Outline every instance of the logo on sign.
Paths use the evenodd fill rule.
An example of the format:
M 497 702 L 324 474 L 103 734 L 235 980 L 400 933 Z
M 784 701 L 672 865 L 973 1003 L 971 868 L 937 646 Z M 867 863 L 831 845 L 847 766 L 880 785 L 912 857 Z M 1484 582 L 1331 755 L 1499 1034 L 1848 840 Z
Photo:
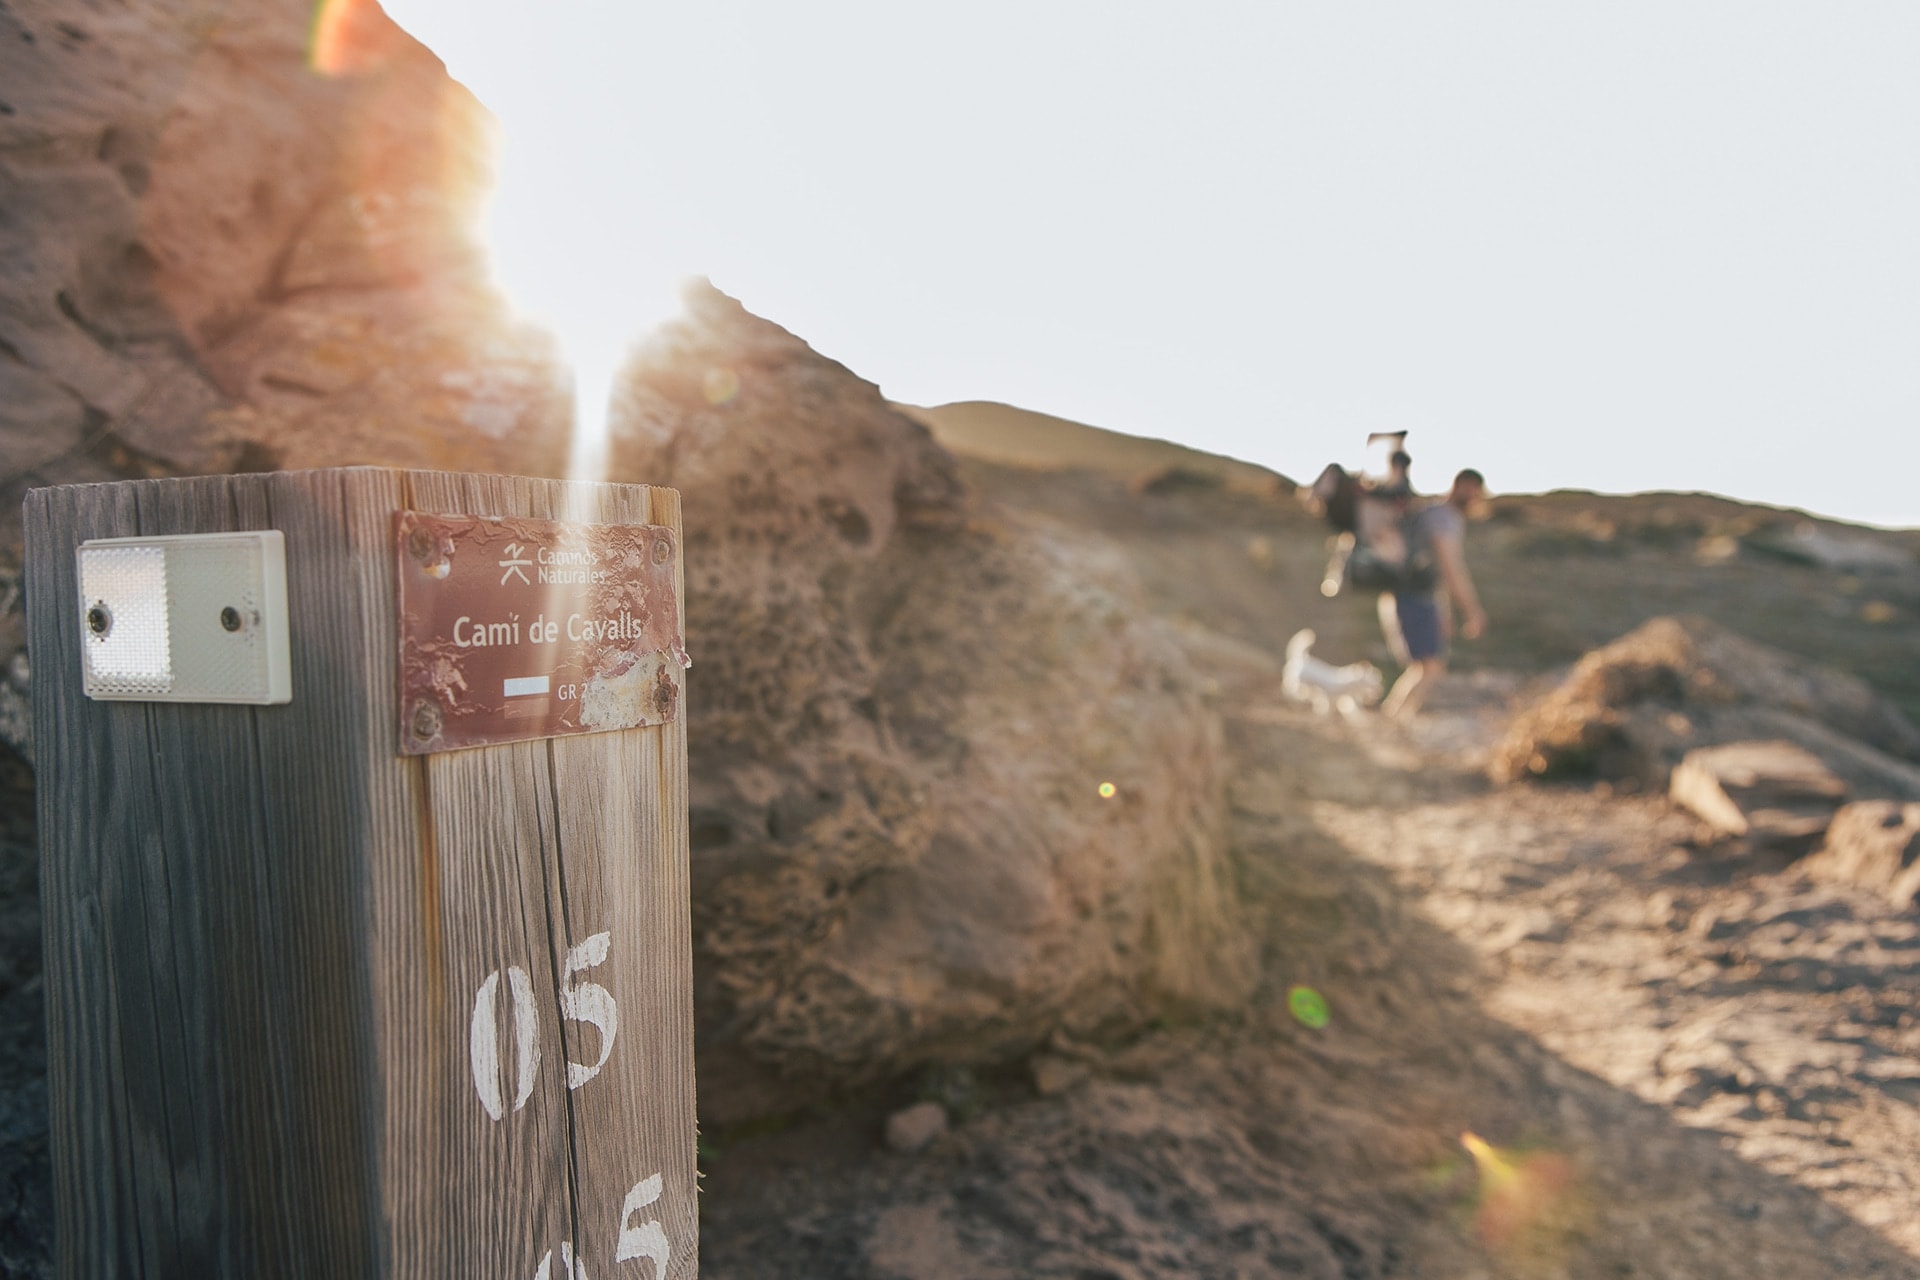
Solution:
M 504 548 L 507 557 L 498 562 L 504 571 L 500 581 L 502 586 L 511 578 L 517 576 L 524 584 L 532 585 L 524 570 L 534 563 L 532 559 L 524 557 L 528 549 L 517 542 L 511 542 Z

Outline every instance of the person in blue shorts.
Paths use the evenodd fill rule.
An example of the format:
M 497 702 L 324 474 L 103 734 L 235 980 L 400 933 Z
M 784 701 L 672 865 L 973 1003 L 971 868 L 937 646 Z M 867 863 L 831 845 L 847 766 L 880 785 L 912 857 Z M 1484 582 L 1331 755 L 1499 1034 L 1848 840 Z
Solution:
M 1383 632 L 1404 669 L 1381 706 L 1382 712 L 1397 719 L 1411 719 L 1445 673 L 1455 611 L 1459 613 L 1461 635 L 1469 640 L 1483 634 L 1487 621 L 1465 561 L 1464 538 L 1467 515 L 1485 501 L 1486 487 L 1480 472 L 1468 468 L 1457 475 L 1446 499 L 1417 513 L 1418 537 L 1429 549 L 1438 572 L 1438 586 L 1425 590 L 1404 589 L 1384 594 L 1379 601 Z

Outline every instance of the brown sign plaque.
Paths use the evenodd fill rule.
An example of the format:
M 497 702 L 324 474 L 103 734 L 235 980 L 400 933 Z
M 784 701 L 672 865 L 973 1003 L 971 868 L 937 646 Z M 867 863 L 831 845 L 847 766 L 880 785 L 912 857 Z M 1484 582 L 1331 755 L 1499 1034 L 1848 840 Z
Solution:
M 676 542 L 671 529 L 650 525 L 585 525 L 533 519 L 432 515 L 402 510 L 395 518 L 400 644 L 400 750 L 415 754 L 671 722 L 678 713 L 685 654 L 675 590 Z

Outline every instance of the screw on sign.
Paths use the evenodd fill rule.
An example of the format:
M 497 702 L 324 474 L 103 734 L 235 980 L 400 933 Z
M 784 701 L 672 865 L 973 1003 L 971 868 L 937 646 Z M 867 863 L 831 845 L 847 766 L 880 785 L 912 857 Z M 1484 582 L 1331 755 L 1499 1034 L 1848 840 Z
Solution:
M 575 1091 L 598 1076 L 611 1056 L 618 1030 L 618 1008 L 613 995 L 598 983 L 574 981 L 576 975 L 605 963 L 610 950 L 610 932 L 602 931 L 569 949 L 561 974 L 560 1009 L 562 1020 L 591 1024 L 599 1032 L 600 1054 L 592 1065 L 566 1062 L 567 1089 Z M 491 1119 L 499 1123 L 509 1114 L 501 1078 L 498 1003 L 501 970 L 494 970 L 477 991 L 470 1029 L 470 1062 L 479 1102 Z M 665 1280 L 672 1250 L 658 1219 L 632 1225 L 633 1216 L 660 1198 L 664 1183 L 658 1172 L 637 1182 L 628 1192 L 621 1210 L 614 1261 L 652 1260 L 658 1280 Z M 532 1095 L 541 1060 L 537 1032 L 537 1015 L 531 978 L 523 967 L 509 966 L 505 971 L 513 1008 L 515 1055 L 515 1089 L 510 1110 L 520 1112 Z M 534 1275 L 534 1280 L 588 1280 L 583 1258 L 576 1256 L 571 1240 L 559 1245 L 561 1273 L 553 1274 L 553 1250 L 548 1250 Z

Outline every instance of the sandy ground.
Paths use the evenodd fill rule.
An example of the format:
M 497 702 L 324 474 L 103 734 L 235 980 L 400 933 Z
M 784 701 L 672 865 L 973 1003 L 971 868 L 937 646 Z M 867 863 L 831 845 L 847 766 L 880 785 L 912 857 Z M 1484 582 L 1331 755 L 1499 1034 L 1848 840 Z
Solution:
M 877 1142 L 882 1116 L 915 1090 L 857 1100 L 779 1131 L 712 1139 L 703 1211 L 704 1273 L 712 1277 L 835 1276 L 920 1280 L 966 1277 L 1722 1277 L 1920 1276 L 1920 921 L 1722 850 L 1693 847 L 1694 826 L 1659 802 L 1567 789 L 1491 788 L 1477 771 L 1515 683 L 1486 673 L 1452 683 L 1413 729 L 1315 716 L 1266 697 L 1236 700 L 1230 725 L 1239 770 L 1233 793 L 1238 868 L 1267 940 L 1264 987 L 1242 1016 L 1157 1029 L 1126 1044 L 1057 1044 L 1020 1069 L 971 1080 L 921 1082 L 918 1091 L 954 1101 L 959 1123 L 918 1155 L 893 1155 Z M 1330 1017 L 1318 1028 L 1298 1019 L 1288 997 L 1299 985 L 1323 995 Z

